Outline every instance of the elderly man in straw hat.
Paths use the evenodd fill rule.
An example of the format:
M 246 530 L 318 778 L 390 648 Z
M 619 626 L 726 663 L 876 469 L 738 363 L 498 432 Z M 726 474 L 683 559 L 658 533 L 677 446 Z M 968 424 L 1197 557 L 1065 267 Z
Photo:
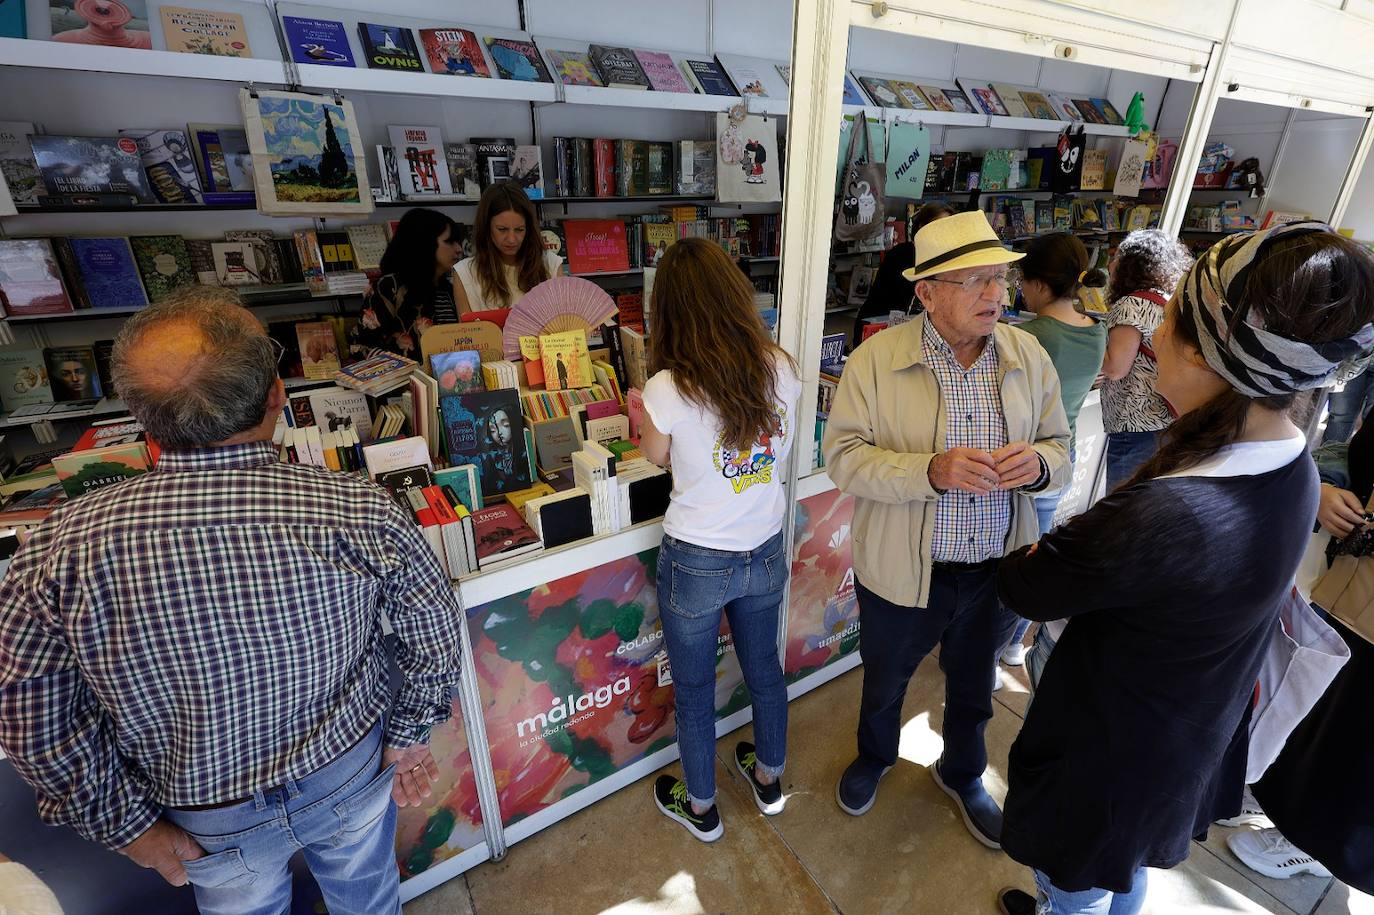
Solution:
M 1058 378 L 1049 357 L 1030 334 L 998 322 L 1007 301 L 1008 266 L 1022 256 L 1005 249 L 981 212 L 966 212 L 927 224 L 915 237 L 916 266 L 905 273 L 927 311 L 915 320 L 876 335 L 857 349 L 845 369 L 823 442 L 827 469 L 839 488 L 855 497 L 853 543 L 864 677 L 857 738 L 858 755 L 839 780 L 836 800 L 847 813 L 860 816 L 874 805 L 879 779 L 897 762 L 903 696 L 920 661 L 938 644 L 946 677 L 943 754 L 930 770 L 935 782 L 954 800 L 975 840 L 999 849 L 1002 812 L 981 784 L 987 758 L 982 732 L 991 717 L 996 658 L 1011 629 L 997 602 L 995 571 L 1000 556 L 1038 539 L 1032 494 L 1066 481 L 1069 428 L 1061 403 Z

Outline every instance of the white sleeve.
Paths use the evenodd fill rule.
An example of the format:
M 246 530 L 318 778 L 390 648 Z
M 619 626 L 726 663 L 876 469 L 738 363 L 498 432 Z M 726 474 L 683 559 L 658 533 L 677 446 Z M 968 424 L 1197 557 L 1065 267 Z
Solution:
M 663 434 L 671 435 L 674 423 L 679 419 L 681 399 L 668 371 L 664 370 L 657 373 L 646 383 L 642 395 L 644 409 L 656 429 Z
M 16 862 L 0 862 L 0 911 L 9 915 L 62 915 L 62 908 L 51 890 L 28 868 Z

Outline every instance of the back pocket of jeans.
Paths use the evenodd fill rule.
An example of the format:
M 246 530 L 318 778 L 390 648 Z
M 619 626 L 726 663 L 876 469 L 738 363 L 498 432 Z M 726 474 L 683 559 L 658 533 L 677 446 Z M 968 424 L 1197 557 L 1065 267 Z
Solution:
M 189 884 L 206 888 L 232 888 L 249 884 L 256 878 L 256 874 L 248 868 L 239 848 L 230 848 L 192 860 L 183 862 Z
M 346 846 L 358 843 L 387 813 L 392 802 L 392 791 L 395 774 L 395 764 L 383 768 L 378 774 L 347 798 L 334 806 L 340 821 L 340 828 L 334 840 L 335 846 Z
M 670 573 L 670 610 L 685 618 L 695 618 L 713 612 L 724 604 L 730 581 L 731 569 L 697 569 L 672 561 Z

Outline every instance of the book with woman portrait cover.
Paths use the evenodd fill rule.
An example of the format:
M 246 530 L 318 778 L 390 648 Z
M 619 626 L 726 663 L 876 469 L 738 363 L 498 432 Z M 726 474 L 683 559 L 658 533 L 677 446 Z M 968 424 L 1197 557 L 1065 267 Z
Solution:
M 477 467 L 484 499 L 529 487 L 533 482 L 518 391 L 509 389 L 440 397 L 440 408 L 450 463 L 469 464 Z

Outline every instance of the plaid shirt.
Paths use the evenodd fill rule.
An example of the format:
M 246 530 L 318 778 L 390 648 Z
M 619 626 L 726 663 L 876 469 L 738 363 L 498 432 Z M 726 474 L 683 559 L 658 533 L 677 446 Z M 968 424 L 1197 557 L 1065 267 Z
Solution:
M 926 321 L 921 343 L 925 361 L 935 374 L 947 418 L 945 448 L 966 447 L 991 452 L 1008 445 L 1008 435 L 1002 407 L 997 354 L 991 337 L 973 366 L 965 371 L 952 348 L 930 321 Z M 931 550 L 934 561 L 974 563 L 1002 555 L 1012 513 L 1010 492 L 998 489 L 986 495 L 975 495 L 952 488 L 938 497 Z
M 313 772 L 357 743 L 390 707 L 386 743 L 400 747 L 425 740 L 430 726 L 447 717 L 458 672 L 461 610 L 449 580 L 413 521 L 374 484 L 316 468 L 278 463 L 271 442 L 163 454 L 156 471 L 68 504 L 53 514 L 16 555 L 0 587 L 0 745 L 35 791 L 45 821 L 70 825 L 87 838 L 117 849 L 136 838 L 168 807 L 228 802 Z M 381 620 L 385 611 L 398 635 L 397 657 L 405 681 L 393 704 Z

